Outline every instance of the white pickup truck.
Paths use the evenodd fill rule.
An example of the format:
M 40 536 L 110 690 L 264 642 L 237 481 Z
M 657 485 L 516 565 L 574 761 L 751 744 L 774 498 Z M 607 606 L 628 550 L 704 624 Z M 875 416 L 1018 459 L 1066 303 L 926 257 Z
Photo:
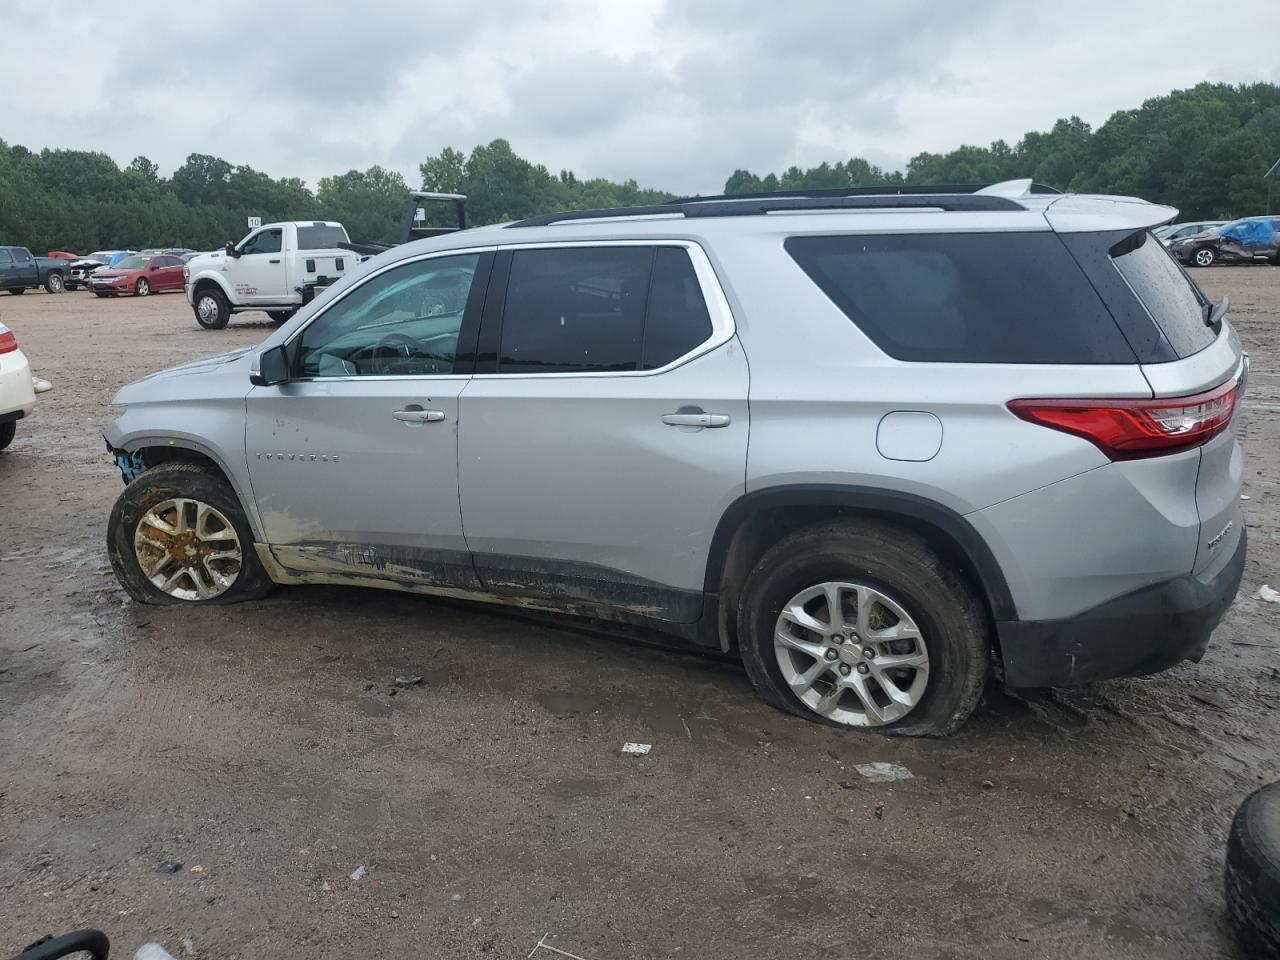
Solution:
M 349 243 L 347 232 L 340 223 L 317 221 L 271 223 L 255 229 L 237 244 L 228 243 L 224 250 L 193 257 L 184 268 L 185 291 L 199 325 L 207 329 L 225 328 L 232 313 L 255 310 L 267 312 L 273 321 L 284 322 L 322 288 L 342 277 L 359 263 L 361 255 L 340 245 Z

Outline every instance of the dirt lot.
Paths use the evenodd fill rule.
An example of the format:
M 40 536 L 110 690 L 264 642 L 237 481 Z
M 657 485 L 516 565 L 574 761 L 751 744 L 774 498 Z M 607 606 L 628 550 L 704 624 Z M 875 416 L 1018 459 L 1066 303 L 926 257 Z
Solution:
M 833 731 L 776 713 L 757 700 L 739 667 L 697 655 L 666 652 L 467 606 L 373 591 L 295 587 L 256 603 L 213 609 L 145 608 L 128 601 L 107 567 L 102 530 L 121 483 L 99 437 L 117 387 L 152 370 L 261 339 L 271 328 L 255 313 L 220 332 L 200 331 L 180 295 L 103 302 L 85 294 L 4 296 L 0 312 L 39 372 L 54 383 L 0 464 L 0 957 L 43 935 L 91 925 L 107 930 L 126 957 L 148 938 L 194 957 L 527 957 L 539 939 L 584 958 L 965 957 L 1232 958 L 1219 888 L 1225 836 L 1234 807 L 1258 783 L 1280 777 L 1280 607 L 1252 599 L 1261 583 L 1280 584 L 1280 268 L 1216 268 L 1195 274 L 1213 296 L 1226 291 L 1255 364 L 1243 421 L 1250 556 L 1240 597 L 1203 661 L 1156 677 L 1025 699 L 993 688 L 971 724 L 947 742 L 900 742 Z M 887 785 L 865 782 L 852 767 L 870 760 L 905 764 L 915 779 Z M 648 757 L 622 756 L 625 740 L 652 742 Z M 396 689 L 396 676 L 424 676 L 420 688 Z

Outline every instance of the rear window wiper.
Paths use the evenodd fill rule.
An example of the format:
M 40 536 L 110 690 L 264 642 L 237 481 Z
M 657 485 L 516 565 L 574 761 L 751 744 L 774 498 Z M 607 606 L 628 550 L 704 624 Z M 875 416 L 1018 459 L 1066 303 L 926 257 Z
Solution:
M 1202 308 L 1205 324 L 1216 332 L 1220 330 L 1223 319 L 1229 307 L 1229 299 L 1225 294 L 1216 301 L 1206 301 Z

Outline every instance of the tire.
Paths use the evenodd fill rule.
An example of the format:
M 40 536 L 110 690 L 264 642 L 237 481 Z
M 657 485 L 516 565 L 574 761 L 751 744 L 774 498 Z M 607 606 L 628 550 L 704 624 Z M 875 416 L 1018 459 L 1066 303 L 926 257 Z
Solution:
M 224 294 L 216 288 L 206 288 L 197 293 L 193 309 L 194 315 L 200 326 L 206 329 L 222 329 L 227 326 L 230 315 L 230 306 Z
M 7 291 L 12 295 L 20 295 L 26 292 L 26 288 L 12 288 Z
M 1280 783 L 1274 783 L 1257 791 L 1245 800 L 1233 819 L 1227 847 L 1225 874 L 1225 891 L 1229 916 L 1237 938 L 1249 960 L 1275 960 L 1280 957 Z
M 16 435 L 17 421 L 10 421 L 0 425 L 0 450 L 6 449 L 12 442 Z
M 267 311 L 269 317 L 273 323 L 280 325 L 290 320 L 296 311 L 292 310 L 280 310 L 278 311 Z
M 60 274 L 54 273 L 50 273 L 46 279 L 44 287 L 47 293 L 54 294 L 60 294 L 64 292 L 66 288 L 66 284 L 64 279 Z
M 135 287 L 135 295 L 139 297 L 146 297 L 152 292 L 148 281 L 144 278 L 139 278 Z
M 1215 250 L 1210 247 L 1201 247 L 1194 251 L 1189 261 L 1190 264 L 1201 267 L 1207 267 L 1213 265 L 1218 258 Z
M 144 472 L 124 489 L 111 511 L 107 534 L 108 555 L 117 579 L 135 601 L 153 604 L 222 604 L 262 598 L 275 587 L 256 556 L 253 534 L 235 492 L 224 479 L 199 465 L 183 463 L 165 463 Z M 199 565 L 180 566 L 171 560 L 159 567 L 156 576 L 168 577 L 178 574 L 170 593 L 162 589 L 143 571 L 135 545 L 135 535 L 149 511 L 176 499 L 212 507 L 221 518 L 215 516 L 202 526 L 217 537 L 187 544 L 192 549 L 226 550 L 224 519 L 232 530 L 239 553 L 239 568 L 234 573 L 231 561 L 212 558 Z M 176 520 L 176 512 L 162 509 L 160 518 L 172 527 L 169 536 L 159 532 L 159 528 L 143 524 L 143 528 L 155 541 L 164 541 L 184 559 L 192 554 L 183 550 L 182 538 L 201 525 L 193 508 L 186 508 L 187 534 Z M 200 585 L 191 577 L 190 566 L 196 567 L 204 586 L 215 592 L 201 597 Z M 144 545 L 143 552 L 158 559 L 160 552 Z M 224 576 L 225 583 L 217 583 L 214 572 Z
M 922 537 L 891 524 L 834 520 L 806 528 L 784 538 L 766 552 L 744 582 L 740 597 L 738 632 L 743 663 L 759 694 L 771 705 L 810 720 L 838 726 L 854 726 L 889 735 L 946 736 L 959 728 L 977 706 L 989 671 L 991 629 L 985 609 L 971 587 Z M 822 585 L 838 584 L 839 603 L 858 625 L 842 627 L 844 642 L 837 646 L 782 619 L 783 607 Z M 784 659 L 794 674 L 818 669 L 818 658 L 775 647 L 775 632 L 806 635 L 808 646 L 839 658 L 830 664 L 845 674 L 844 685 L 861 685 L 836 694 L 840 678 L 833 669 L 811 682 L 806 697 L 825 689 L 836 698 L 837 707 L 824 713 L 805 703 L 783 674 Z M 922 652 L 928 656 L 925 665 L 896 668 L 893 674 L 882 673 L 888 657 L 919 659 Z M 894 640 L 891 648 L 874 635 L 915 626 L 918 639 Z M 809 619 L 825 627 L 820 609 L 831 610 L 820 589 Z M 908 706 L 889 696 L 881 684 L 881 677 L 898 687 L 897 696 L 913 702 Z M 865 594 L 871 628 L 850 607 L 862 607 Z M 883 701 L 873 714 L 863 695 Z

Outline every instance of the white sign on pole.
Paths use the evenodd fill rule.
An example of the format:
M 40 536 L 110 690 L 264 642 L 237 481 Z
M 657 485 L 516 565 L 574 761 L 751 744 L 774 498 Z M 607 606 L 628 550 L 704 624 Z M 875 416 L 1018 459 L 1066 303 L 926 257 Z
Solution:
M 262 222 L 261 217 L 255 216 L 251 216 L 247 218 L 248 224 L 248 228 L 252 230 L 260 227 Z

